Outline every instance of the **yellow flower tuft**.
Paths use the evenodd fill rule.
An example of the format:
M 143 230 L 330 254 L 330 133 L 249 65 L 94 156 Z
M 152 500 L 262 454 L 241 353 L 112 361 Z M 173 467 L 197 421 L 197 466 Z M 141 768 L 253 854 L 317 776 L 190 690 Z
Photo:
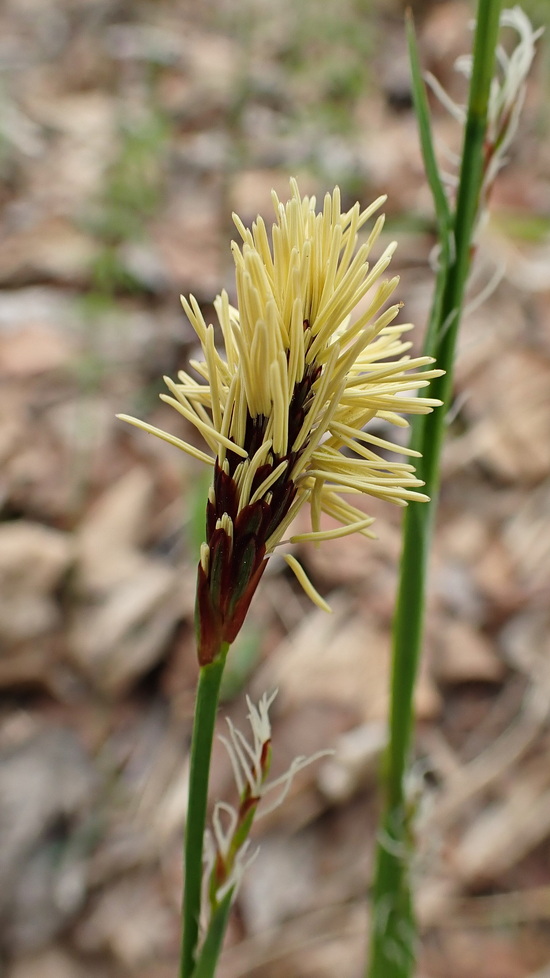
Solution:
M 410 342 L 403 339 L 411 324 L 392 324 L 401 304 L 386 305 L 398 283 L 398 277 L 384 277 L 396 244 L 390 244 L 371 268 L 368 259 L 385 221 L 378 215 L 366 240 L 358 246 L 359 231 L 384 203 L 382 196 L 362 212 L 358 203 L 342 214 L 339 188 L 325 196 L 322 212 L 317 212 L 314 197 L 301 197 L 294 179 L 291 198 L 285 205 L 272 193 L 276 217 L 270 241 L 264 221 L 259 217 L 250 230 L 233 216 L 243 244 L 231 244 L 236 267 L 237 309 L 223 292 L 214 302 L 223 338 L 224 357 L 216 350 L 213 325 L 207 326 L 195 298 L 181 301 L 201 344 L 205 360 L 190 362 L 200 380 L 181 370 L 176 383 L 166 378 L 169 394 L 160 396 L 197 428 L 214 457 L 214 477 L 207 508 L 207 540 L 202 549 L 199 573 L 197 611 L 200 661 L 204 664 L 216 656 L 220 643 L 234 640 L 267 560 L 304 504 L 311 503 L 312 531 L 290 540 L 320 540 L 356 531 L 371 537 L 371 519 L 341 496 L 365 493 L 404 505 L 410 499 L 423 499 L 412 464 L 388 461 L 377 453 L 380 448 L 407 455 L 415 454 L 364 430 L 375 417 L 403 426 L 402 414 L 428 413 L 438 401 L 412 395 L 441 371 L 423 368 L 432 363 L 430 357 L 409 358 Z M 202 451 L 145 423 L 123 416 L 126 420 L 177 445 L 194 456 L 209 459 Z M 321 530 L 320 519 L 323 511 L 341 524 L 338 530 Z M 355 320 L 351 315 L 360 303 L 361 311 Z

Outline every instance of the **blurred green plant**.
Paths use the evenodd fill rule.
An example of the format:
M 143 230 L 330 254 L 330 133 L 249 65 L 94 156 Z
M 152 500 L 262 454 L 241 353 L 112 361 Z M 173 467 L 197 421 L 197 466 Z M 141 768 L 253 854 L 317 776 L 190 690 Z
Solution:
M 164 160 L 170 132 L 168 120 L 158 107 L 153 103 L 145 107 L 137 120 L 121 122 L 118 153 L 107 174 L 104 190 L 95 212 L 87 222 L 89 229 L 99 241 L 100 247 L 91 268 L 91 288 L 84 300 L 85 309 L 91 314 L 100 314 L 111 305 L 114 294 L 120 291 L 132 292 L 141 290 L 143 286 L 128 268 L 121 254 L 121 246 L 128 242 L 143 240 L 147 237 L 147 222 L 157 213 L 162 197 Z
M 162 167 L 165 147 L 170 130 L 167 120 L 160 110 L 153 105 L 145 109 L 141 117 L 133 123 L 125 122 L 121 127 L 121 141 L 118 155 L 109 172 L 104 195 L 102 210 L 95 229 L 105 240 L 111 242 L 125 240 L 144 235 L 144 221 L 153 215 L 158 208 L 162 185 Z
M 302 137 L 297 159 L 285 161 L 285 165 L 303 165 L 328 181 L 335 178 L 335 164 L 326 155 L 326 138 L 345 136 L 349 145 L 358 129 L 356 111 L 360 99 L 364 99 L 371 86 L 372 56 L 376 41 L 376 21 L 372 14 L 372 0 L 327 0 L 322 5 L 316 0 L 302 0 L 298 4 L 289 0 L 261 8 L 251 0 L 244 0 L 214 15 L 215 26 L 220 27 L 237 41 L 240 61 L 228 117 L 233 153 L 232 167 L 236 170 L 253 165 L 258 148 L 246 120 L 254 102 L 266 105 L 273 113 L 272 124 L 293 145 Z M 337 175 L 339 184 L 345 193 L 357 194 L 359 179 L 352 165 L 340 167 Z M 269 72 L 263 73 L 262 66 L 267 62 L 270 66 Z
M 550 5 L 547 0 L 523 0 L 522 7 L 532 21 L 546 28 L 550 28 Z
M 550 217 L 540 214 L 506 212 L 508 211 L 500 211 L 492 219 L 493 223 L 497 225 L 505 235 L 511 238 L 528 243 L 539 244 L 550 239 Z
M 370 14 L 370 4 L 356 0 L 345 0 L 339 3 L 331 2 L 320 5 L 314 0 L 306 0 L 300 4 L 289 4 L 287 14 L 288 32 L 286 42 L 279 53 L 281 62 L 289 72 L 297 91 L 294 106 L 294 125 L 300 126 L 305 122 L 317 122 L 330 133 L 351 134 L 355 131 L 355 111 L 359 98 L 364 98 L 370 87 L 374 41 L 374 24 Z
M 103 191 L 93 210 L 82 222 L 86 230 L 95 237 L 98 247 L 90 269 L 90 286 L 76 301 L 77 310 L 82 326 L 82 353 L 73 363 L 73 376 L 81 395 L 95 396 L 113 369 L 106 348 L 105 334 L 116 329 L 118 317 L 116 305 L 118 295 L 141 293 L 145 288 L 124 261 L 123 245 L 147 239 L 147 223 L 157 212 L 162 199 L 164 176 L 164 161 L 170 133 L 169 122 L 156 105 L 151 91 L 147 103 L 136 120 L 120 122 L 117 153 L 107 172 Z M 86 499 L 92 465 L 91 456 L 83 451 L 74 463 L 71 473 L 73 481 L 73 508 L 76 513 Z M 93 444 L 89 431 L 95 423 L 93 410 L 83 399 L 78 405 L 76 420 L 78 426 L 87 437 L 82 439 L 83 444 Z M 139 392 L 138 404 L 150 404 L 158 392 L 157 381 Z
M 476 248 L 476 232 L 488 206 L 496 177 L 506 162 L 509 145 L 516 131 L 525 93 L 526 78 L 531 66 L 539 34 L 519 7 L 501 12 L 501 0 L 479 0 L 472 58 L 460 59 L 456 66 L 470 79 L 468 108 L 455 104 L 432 78 L 431 85 L 453 116 L 464 126 L 456 200 L 450 200 L 436 157 L 428 102 L 412 21 L 409 17 L 408 34 L 415 107 L 427 180 L 433 197 L 439 243 L 438 270 L 424 350 L 445 372 L 431 382 L 430 393 L 441 400 L 449 411 L 452 400 L 455 349 L 471 264 Z M 447 421 L 444 411 L 413 419 L 410 447 L 420 453 L 417 470 L 431 499 L 424 507 L 411 506 L 406 510 L 397 602 L 394 615 L 389 742 L 382 776 L 384 803 L 377 839 L 375 876 L 373 885 L 371 941 L 366 975 L 370 978 L 410 978 L 414 971 L 417 941 L 410 870 L 414 849 L 414 823 L 419 800 L 409 760 L 413 730 L 413 694 L 422 646 L 427 570 L 439 488 L 441 455 Z M 499 42 L 499 28 L 516 30 L 516 45 L 508 53 Z
M 245 621 L 242 631 L 233 645 L 231 655 L 227 660 L 222 680 L 220 696 L 221 701 L 230 700 L 243 690 L 257 665 L 262 651 L 261 631 Z

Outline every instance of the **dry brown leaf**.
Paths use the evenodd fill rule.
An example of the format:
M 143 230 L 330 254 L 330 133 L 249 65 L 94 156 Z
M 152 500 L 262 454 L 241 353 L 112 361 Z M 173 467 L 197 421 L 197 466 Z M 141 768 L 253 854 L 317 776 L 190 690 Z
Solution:
M 525 591 L 518 580 L 509 546 L 498 536 L 488 541 L 487 545 L 472 566 L 472 578 L 485 598 L 489 599 L 496 607 L 505 609 L 509 612 L 521 605 L 524 599 Z
M 502 351 L 488 362 L 485 368 L 470 385 L 470 396 L 464 408 L 476 426 L 478 457 L 500 477 L 513 482 L 533 483 L 547 477 L 550 469 L 550 361 L 529 350 L 517 348 L 509 351 Z
M 341 705 L 350 711 L 350 715 L 360 722 L 367 722 L 386 716 L 389 691 L 389 636 L 374 623 L 366 621 L 354 613 L 345 599 L 332 599 L 334 614 L 328 617 L 324 611 L 313 611 L 283 643 L 266 665 L 257 680 L 258 686 L 280 689 L 280 707 L 289 710 L 313 700 Z M 415 695 L 417 716 L 422 719 L 435 716 L 441 707 L 439 697 L 427 675 L 421 672 Z
M 537 489 L 528 496 L 513 515 L 505 529 L 504 538 L 512 560 L 516 567 L 521 581 L 531 594 L 548 594 L 550 590 L 550 478 L 544 481 Z
M 44 945 L 55 936 L 82 905 L 86 883 L 86 866 L 83 848 L 71 849 L 69 825 L 81 819 L 93 797 L 96 780 L 89 760 L 75 736 L 68 729 L 41 727 L 39 734 L 0 754 L 0 821 L 2 825 L 3 843 L 0 853 L 0 870 L 3 883 L 0 895 L 0 915 L 3 919 L 5 942 L 20 951 Z M 53 859 L 54 843 L 57 855 Z
M 35 201 L 46 206 L 49 212 L 71 213 L 80 216 L 84 207 L 100 197 L 107 168 L 111 164 L 116 147 L 116 102 L 111 95 L 100 90 L 76 91 L 60 94 L 58 90 L 44 91 L 42 86 L 31 89 L 26 98 L 34 120 L 56 134 L 55 140 L 51 139 L 48 152 L 41 157 L 40 164 L 31 168 L 29 188 Z M 91 47 L 89 36 L 85 47 L 89 54 Z
M 226 951 L 222 958 L 220 968 L 220 978 L 281 978 L 290 974 L 294 978 L 329 978 L 336 973 L 343 978 L 350 978 L 358 972 L 364 959 L 365 925 L 365 908 L 363 900 L 359 905 L 355 904 L 344 906 L 330 905 L 314 912 L 290 916 L 283 922 L 266 933 L 259 934 Z
M 433 628 L 434 646 L 431 658 L 432 673 L 439 682 L 452 684 L 466 682 L 501 682 L 506 672 L 504 663 L 499 659 L 491 641 L 467 622 L 451 619 L 440 618 L 438 626 Z
M 51 592 L 58 582 L 72 558 L 73 552 L 72 542 L 69 535 L 42 525 L 25 520 L 16 520 L 0 525 L 0 571 L 3 587 L 21 587 L 32 592 L 45 593 Z
M 464 834 L 451 856 L 452 860 L 461 879 L 469 884 L 497 879 L 550 835 L 550 798 L 548 766 L 546 761 L 541 765 L 539 760 L 538 767 L 529 765 L 522 775 L 517 775 L 511 780 L 506 797 L 486 807 Z
M 87 472 L 93 459 L 106 456 L 113 430 L 116 424 L 115 412 L 108 398 L 104 396 L 79 396 L 75 398 L 69 397 L 51 407 L 46 414 L 48 425 L 52 429 L 64 452 L 64 459 L 74 469 L 80 464 Z
M 88 972 L 84 973 L 78 961 L 61 948 L 52 947 L 31 957 L 23 957 L 7 972 L 7 978 L 88 978 Z
M 136 680 L 158 662 L 163 653 L 166 642 L 180 614 L 179 603 L 177 599 L 177 571 L 158 562 L 144 560 L 131 576 L 127 576 L 118 586 L 109 591 L 99 606 L 80 606 L 75 610 L 69 640 L 69 651 L 72 658 L 99 688 L 112 695 L 120 695 L 128 690 Z
M 91 238 L 60 217 L 45 218 L 33 227 L 13 233 L 4 243 L 0 259 L 0 284 L 24 284 L 45 278 L 72 284 L 86 282 L 97 247 Z
M 0 375 L 23 378 L 65 367 L 74 359 L 74 348 L 67 338 L 42 323 L 30 323 L 7 335 L 0 336 Z
M 166 945 L 171 935 L 171 918 L 158 887 L 148 874 L 138 875 L 130 875 L 114 884 L 97 899 L 91 913 L 79 926 L 76 933 L 76 941 L 81 950 L 95 953 L 109 951 L 127 969 L 132 969 L 155 958 Z
M 219 290 L 221 259 L 220 232 L 219 223 L 220 217 L 215 194 L 197 189 L 193 197 L 186 195 L 172 201 L 169 211 L 152 231 L 152 239 L 168 278 L 185 294 L 191 289 L 199 296 L 211 301 Z
M 70 536 L 37 523 L 23 520 L 18 520 L 0 524 L 0 589 L 3 597 L 0 606 L 0 635 L 9 643 L 36 637 L 48 631 L 58 623 L 60 614 L 53 592 L 73 559 L 73 548 Z
M 331 802 L 340 804 L 350 799 L 359 788 L 378 777 L 381 756 L 387 742 L 387 724 L 382 721 L 374 721 L 354 728 L 342 734 L 335 744 L 334 755 L 323 762 L 318 775 L 318 787 Z
M 145 558 L 140 555 L 137 548 L 143 543 L 146 535 L 153 490 L 153 475 L 149 470 L 135 465 L 127 474 L 106 489 L 90 509 L 79 526 L 75 536 L 75 545 L 78 567 L 78 587 L 85 593 L 104 593 L 121 584 L 143 566 Z
M 306 832 L 292 836 L 263 835 L 254 863 L 255 869 L 246 876 L 240 899 L 246 919 L 247 931 L 251 934 L 261 933 L 279 924 L 307 906 L 314 891 L 315 866 L 316 856 L 313 837 Z
M 273 188 L 281 200 L 287 199 L 289 191 L 289 178 L 288 173 L 278 170 L 261 168 L 256 170 L 246 169 L 239 171 L 232 183 L 231 190 L 230 206 L 241 218 L 247 226 L 255 220 L 258 214 L 262 215 L 269 228 L 275 219 L 271 197 L 271 192 Z M 308 187 L 308 181 L 300 181 L 301 193 L 315 193 L 316 189 L 312 183 Z

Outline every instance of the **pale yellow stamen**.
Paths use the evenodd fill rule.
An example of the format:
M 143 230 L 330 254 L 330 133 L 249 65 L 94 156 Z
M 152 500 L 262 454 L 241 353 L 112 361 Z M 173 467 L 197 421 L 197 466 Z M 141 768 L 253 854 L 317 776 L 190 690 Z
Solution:
M 331 614 L 331 608 L 314 587 L 303 568 L 293 555 L 285 554 L 283 556 L 286 563 L 294 573 L 298 581 L 306 594 L 318 607 Z
M 202 543 L 200 549 L 200 562 L 205 574 L 208 574 L 209 569 L 210 551 L 209 545 L 206 543 Z
M 310 436 L 307 446 L 299 456 L 294 467 L 292 477 L 295 478 L 309 463 L 322 439 L 329 429 L 332 421 L 339 408 L 339 400 L 345 383 L 343 380 L 339 391 L 336 391 L 327 405 L 323 415 L 317 421 L 316 426 Z
M 282 351 L 276 362 L 271 363 L 269 370 L 269 375 L 272 404 L 272 435 L 274 452 L 278 455 L 286 455 L 288 448 L 288 437 L 289 403 L 287 395 L 286 372 L 286 358 Z
M 214 329 L 212 325 L 209 325 L 206 331 L 204 349 L 208 371 L 208 379 L 210 383 L 210 390 L 212 417 L 213 426 L 219 432 L 221 428 L 221 395 L 217 359 L 217 354 L 214 343 Z
M 124 414 L 116 414 L 117 418 L 145 431 L 155 435 L 166 442 L 182 450 L 191 456 L 210 465 L 214 465 L 214 459 L 192 445 L 176 437 L 171 435 L 156 427 L 140 420 Z
M 242 463 L 243 467 L 239 475 L 235 474 L 235 480 L 239 488 L 239 511 L 250 502 L 250 494 L 253 481 L 256 474 L 261 465 L 265 463 L 271 450 L 272 444 L 271 440 L 267 440 L 259 448 L 249 463 Z
M 345 525 L 362 521 L 365 515 L 362 511 L 345 501 L 341 496 L 323 486 L 322 493 L 322 506 L 325 513 Z M 366 528 L 358 532 L 375 540 L 376 535 Z M 367 527 L 374 523 L 374 518 L 370 518 L 370 522 Z
M 254 503 L 263 497 L 268 490 L 277 480 L 284 471 L 288 464 L 286 461 L 282 461 L 277 465 L 256 490 L 250 500 L 250 504 Z
M 227 449 L 234 451 L 239 455 L 243 457 L 247 457 L 247 451 L 239 445 L 234 444 L 229 438 L 225 438 L 223 435 L 197 416 L 193 411 L 182 403 L 181 398 L 170 397 L 169 395 L 161 394 L 159 398 L 176 409 L 180 414 L 194 425 L 202 434 L 209 445 L 222 445 Z
M 303 542 L 320 542 L 339 538 L 357 532 L 359 533 L 371 525 L 373 521 L 373 517 L 367 517 L 351 524 L 342 525 L 332 529 L 312 531 L 298 534 L 291 536 L 289 542 L 293 544 Z
M 215 528 L 223 530 L 226 534 L 232 541 L 233 537 L 233 521 L 227 513 L 223 513 L 222 515 L 216 522 Z
M 291 524 L 303 506 L 308 500 L 310 493 L 309 489 L 299 486 L 296 497 L 287 514 L 283 517 L 275 530 L 266 541 L 266 552 L 269 553 L 282 541 L 285 531 Z
M 192 294 L 188 300 L 183 296 L 179 296 L 184 310 L 202 345 L 205 341 L 206 329 L 206 325 L 199 306 L 195 298 Z
M 334 344 L 326 364 L 323 368 L 320 378 L 314 386 L 314 395 L 307 410 L 300 430 L 296 438 L 292 447 L 294 451 L 299 451 L 303 446 L 307 439 L 308 435 L 312 430 L 318 415 L 325 407 L 328 392 L 332 382 L 333 371 L 338 358 L 339 350 L 338 344 Z

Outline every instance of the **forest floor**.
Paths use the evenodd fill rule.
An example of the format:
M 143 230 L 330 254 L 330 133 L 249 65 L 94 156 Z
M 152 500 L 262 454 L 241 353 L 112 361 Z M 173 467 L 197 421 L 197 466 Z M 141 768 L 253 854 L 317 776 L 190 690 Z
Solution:
M 131 413 L 188 438 L 185 422 L 158 399 L 164 374 L 174 376 L 197 351 L 177 295 L 194 293 L 210 321 L 213 297 L 224 287 L 233 295 L 231 211 L 249 224 L 258 212 L 271 219 L 270 188 L 285 198 L 291 177 L 320 198 L 337 183 L 348 205 L 387 193 L 387 223 L 379 247 L 398 239 L 399 294 L 419 348 L 433 290 L 434 223 L 411 104 L 402 6 L 373 0 L 194 2 L 189 0 L 6 0 L 0 9 L 0 693 L 0 972 L 8 978 L 172 978 L 177 973 L 182 833 L 186 801 L 189 738 L 197 670 L 193 630 L 194 585 L 209 471 L 177 450 L 115 420 L 116 412 Z M 550 58 L 541 49 L 530 83 L 519 131 L 480 236 L 472 299 L 500 271 L 498 288 L 464 315 L 444 460 L 440 507 L 431 568 L 425 651 L 416 697 L 417 853 L 414 870 L 421 941 L 417 978 L 542 978 L 550 975 L 550 114 Z M 271 561 L 230 661 L 221 715 L 246 724 L 245 696 L 275 689 L 273 742 L 275 775 L 295 756 L 333 748 L 335 753 L 301 772 L 283 806 L 257 824 L 258 856 L 242 884 L 220 968 L 220 978 L 359 978 L 367 939 L 368 900 L 378 805 L 377 776 L 387 714 L 390 631 L 400 547 L 400 510 L 371 501 L 379 540 L 349 537 L 297 551 L 312 580 L 334 609 L 330 617 L 309 603 L 280 557 Z M 459 100 L 465 93 L 453 62 L 471 43 L 467 3 L 416 4 L 422 62 Z M 219 744 L 214 755 L 212 798 L 232 798 L 231 767 Z M 438 146 L 457 150 L 458 125 L 433 101 Z M 549 14 L 532 0 L 533 18 Z

